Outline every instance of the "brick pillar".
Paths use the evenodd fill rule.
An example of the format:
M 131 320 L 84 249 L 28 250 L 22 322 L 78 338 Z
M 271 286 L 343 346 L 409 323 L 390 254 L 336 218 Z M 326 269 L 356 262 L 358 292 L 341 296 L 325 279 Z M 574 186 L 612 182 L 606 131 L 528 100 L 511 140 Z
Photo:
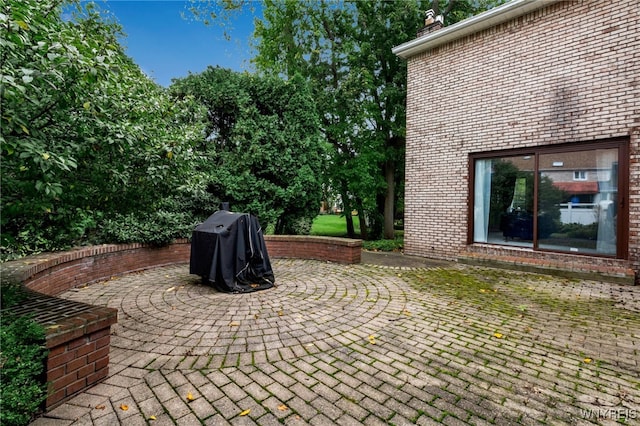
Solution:
M 68 341 L 51 348 L 47 360 L 47 381 L 49 385 L 49 395 L 45 404 L 47 409 L 57 405 L 105 378 L 108 374 L 110 331 L 110 326 L 86 335 Z

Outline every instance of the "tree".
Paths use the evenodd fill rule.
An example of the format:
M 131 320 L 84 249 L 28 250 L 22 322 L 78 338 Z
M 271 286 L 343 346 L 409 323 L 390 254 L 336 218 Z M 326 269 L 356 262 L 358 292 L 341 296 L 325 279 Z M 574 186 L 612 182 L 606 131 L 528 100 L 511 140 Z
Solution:
M 445 22 L 452 23 L 490 7 L 488 2 L 451 1 L 442 5 L 424 1 L 341 1 L 291 0 L 279 1 L 267 0 L 264 5 L 264 18 L 257 21 L 255 33 L 258 52 L 255 62 L 262 71 L 290 77 L 298 73 L 310 82 L 317 104 L 324 135 L 334 148 L 330 173 L 333 188 L 339 188 L 347 211 L 354 205 L 363 216 L 360 221 L 366 237 L 375 239 L 381 236 L 383 229 L 385 238 L 394 238 L 393 222 L 396 196 L 395 187 L 403 179 L 406 82 L 406 63 L 391 53 L 391 48 L 412 39 L 423 24 L 423 12 L 430 7 L 446 13 Z
M 322 174 L 327 152 L 320 134 L 315 105 L 305 81 L 297 76 L 285 82 L 278 78 L 235 73 L 229 70 L 209 67 L 205 72 L 174 81 L 170 90 L 177 96 L 194 96 L 206 106 L 209 119 L 206 136 L 200 148 L 206 159 L 201 166 L 207 181 L 208 190 L 221 200 L 231 202 L 232 209 L 256 214 L 263 226 L 273 225 L 276 233 L 309 233 L 312 219 L 318 214 L 322 194 Z
M 0 9 L 1 119 L 2 249 L 4 254 L 22 254 L 30 251 L 60 248 L 86 240 L 102 220 L 129 213 L 138 214 L 154 211 L 162 200 L 184 185 L 196 159 L 192 144 L 202 137 L 201 111 L 192 99 L 172 100 L 164 90 L 148 79 L 123 51 L 117 40 L 119 26 L 109 22 L 90 3 L 84 7 L 78 1 L 32 0 L 8 0 Z M 72 19 L 62 19 L 63 14 L 73 14 Z

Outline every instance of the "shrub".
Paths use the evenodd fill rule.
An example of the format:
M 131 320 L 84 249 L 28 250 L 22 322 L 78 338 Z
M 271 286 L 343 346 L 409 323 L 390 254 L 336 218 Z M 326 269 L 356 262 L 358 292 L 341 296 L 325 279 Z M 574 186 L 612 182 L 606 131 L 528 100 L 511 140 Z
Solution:
M 310 235 L 313 223 L 313 218 L 304 217 L 300 216 L 299 217 L 286 215 L 281 217 L 276 225 L 276 229 L 282 234 L 299 235 Z
M 0 295 L 0 309 L 5 309 L 10 307 L 16 305 L 25 299 L 26 295 L 24 288 L 20 283 L 3 283 L 1 288 Z M 4 316 L 2 323 L 4 327 Z M 1 351 L 1 345 L 0 348 Z
M 566 234 L 570 238 L 588 239 L 593 240 L 597 238 L 597 223 L 586 225 L 576 223 L 564 224 L 559 232 Z
M 0 330 L 0 346 L 3 350 L 0 354 L 0 374 L 2 384 L 0 394 L 0 424 L 7 426 L 24 425 L 28 423 L 46 398 L 46 385 L 44 377 L 44 364 L 47 352 L 44 346 L 45 333 L 43 327 L 27 317 L 21 317 L 4 311 L 2 315 L 2 326 Z
M 403 239 L 398 237 L 393 240 L 383 240 L 363 241 L 363 249 L 371 251 L 385 251 L 383 252 L 401 251 L 403 248 Z
M 543 213 L 538 218 L 538 230 L 540 238 L 547 238 L 558 229 L 559 225 L 559 220 L 553 218 L 551 215 Z
M 168 244 L 177 238 L 189 238 L 198 221 L 186 213 L 168 212 L 161 210 L 156 212 L 144 214 L 136 214 L 132 213 L 126 215 L 116 214 L 111 218 L 104 221 L 99 235 L 101 240 L 117 243 L 145 243 L 153 245 L 160 246 Z

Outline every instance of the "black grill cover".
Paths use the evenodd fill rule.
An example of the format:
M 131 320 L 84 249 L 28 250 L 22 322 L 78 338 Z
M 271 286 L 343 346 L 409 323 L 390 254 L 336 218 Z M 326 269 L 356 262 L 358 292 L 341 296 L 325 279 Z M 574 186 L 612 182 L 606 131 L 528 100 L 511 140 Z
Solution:
M 196 227 L 192 234 L 190 262 L 190 273 L 201 276 L 204 282 L 215 287 L 220 291 L 237 293 L 248 292 L 274 287 L 275 280 L 260 225 L 256 217 L 249 214 L 232 212 L 221 210 L 215 213 L 204 222 Z

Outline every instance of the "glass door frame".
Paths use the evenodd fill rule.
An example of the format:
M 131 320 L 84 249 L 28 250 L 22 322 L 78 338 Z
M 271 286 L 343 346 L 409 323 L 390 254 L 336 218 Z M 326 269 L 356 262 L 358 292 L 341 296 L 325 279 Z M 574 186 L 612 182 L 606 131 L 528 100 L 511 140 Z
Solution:
M 534 218 L 533 227 L 533 250 L 535 251 L 598 257 L 624 259 L 629 259 L 629 253 L 628 247 L 629 239 L 629 137 L 594 141 L 530 147 L 474 153 L 469 154 L 468 175 L 468 190 L 467 205 L 468 209 L 467 244 L 475 244 L 474 239 L 474 209 L 475 167 L 476 160 L 525 155 L 534 156 L 535 162 L 533 197 L 533 214 Z M 618 167 L 617 186 L 618 194 L 616 207 L 618 212 L 616 232 L 616 254 L 612 255 L 597 253 L 577 253 L 538 248 L 538 228 L 539 156 L 544 154 L 577 152 L 611 148 L 618 148 Z M 492 243 L 481 243 L 507 247 L 512 246 Z

